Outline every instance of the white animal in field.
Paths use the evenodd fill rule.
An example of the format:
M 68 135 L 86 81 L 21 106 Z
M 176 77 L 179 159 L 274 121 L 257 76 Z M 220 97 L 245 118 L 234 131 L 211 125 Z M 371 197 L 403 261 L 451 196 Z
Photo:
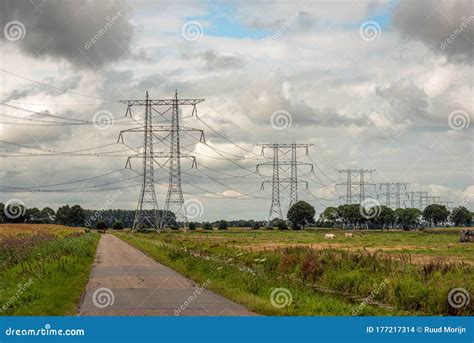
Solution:
M 325 234 L 325 239 L 335 239 L 335 235 L 333 234 Z
M 354 233 L 345 233 L 345 237 L 354 237 L 353 234 Z

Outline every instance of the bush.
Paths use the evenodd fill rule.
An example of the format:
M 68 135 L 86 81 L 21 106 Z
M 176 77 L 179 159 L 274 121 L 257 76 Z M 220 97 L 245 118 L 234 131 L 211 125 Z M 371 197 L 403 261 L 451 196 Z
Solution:
M 188 226 L 188 229 L 191 230 L 196 230 L 196 224 L 194 222 L 190 222 Z
M 283 220 L 278 220 L 276 221 L 275 221 L 274 225 L 280 230 L 287 230 L 288 228 L 288 227 L 285 221 Z
M 205 224 L 204 222 L 203 229 L 206 230 L 213 230 L 213 229 L 212 225 L 208 222 L 206 222 Z
M 98 221 L 95 226 L 96 230 L 100 230 L 105 231 L 108 227 L 107 223 L 106 222 L 101 220 L 102 221 Z
M 218 229 L 221 230 L 227 230 L 228 228 L 228 224 L 225 220 L 221 220 L 218 225 Z
M 123 230 L 123 223 L 120 221 L 116 220 L 112 225 L 112 229 L 115 230 Z
M 252 227 L 251 229 L 254 230 L 259 230 L 261 227 L 260 223 L 258 223 L 256 222 Z

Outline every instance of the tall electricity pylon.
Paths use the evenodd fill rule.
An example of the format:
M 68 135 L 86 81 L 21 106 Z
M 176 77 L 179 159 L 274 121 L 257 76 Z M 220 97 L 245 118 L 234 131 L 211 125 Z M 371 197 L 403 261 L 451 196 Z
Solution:
M 406 194 L 406 188 L 409 183 L 402 183 L 396 182 L 398 183 L 379 183 L 379 189 L 383 192 L 376 197 L 385 197 L 385 205 L 391 208 L 393 204 L 392 199 L 395 198 L 395 209 L 401 207 L 402 200 L 401 199 L 402 195 L 401 191 L 403 187 L 404 194 Z
M 192 116 L 197 115 L 197 110 L 196 105 L 205 99 L 178 99 L 176 90 L 174 99 L 160 99 L 152 100 L 148 98 L 148 91 L 146 100 L 124 100 L 120 101 L 127 104 L 127 109 L 126 116 L 130 115 L 132 118 L 132 106 L 146 106 L 145 124 L 139 127 L 123 130 L 119 133 L 118 142 L 123 142 L 123 133 L 130 132 L 144 132 L 145 142 L 143 152 L 128 157 L 126 167 L 131 167 L 131 158 L 142 158 L 147 161 L 146 166 L 144 161 L 142 192 L 146 195 L 152 191 L 155 205 L 153 212 L 155 213 L 152 227 L 158 230 L 168 226 L 180 226 L 186 229 L 187 225 L 187 219 L 184 204 L 184 200 L 181 187 L 181 158 L 191 158 L 193 162 L 192 167 L 196 167 L 196 161 L 194 156 L 181 153 L 180 149 L 179 132 L 184 131 L 197 131 L 201 133 L 200 141 L 204 141 L 204 134 L 202 130 L 186 127 L 179 126 L 179 110 L 178 105 L 193 105 Z M 169 162 L 169 185 L 164 210 L 161 218 L 158 218 L 158 207 L 156 204 L 156 197 L 154 189 L 153 168 L 153 163 L 157 163 L 162 168 Z M 150 217 L 149 211 L 144 209 L 150 205 L 140 196 L 134 223 L 134 228 L 138 228 L 144 220 L 140 219 Z M 151 111 L 163 117 L 172 109 L 171 126 L 154 126 L 152 122 L 153 118 Z M 171 140 L 169 152 L 153 152 L 153 139 L 155 138 L 162 142 L 169 138 Z M 155 106 L 161 106 L 165 109 L 159 112 Z M 161 132 L 167 133 L 163 138 L 157 134 Z M 158 159 L 165 159 L 165 163 L 159 164 Z M 150 218 L 147 222 L 151 222 Z
M 138 132 L 144 132 L 143 152 L 132 156 L 143 160 L 143 169 L 141 189 L 132 229 L 151 228 L 159 231 L 159 222 L 160 222 L 157 202 L 154 184 L 154 169 L 153 134 L 153 123 L 151 111 L 151 106 L 148 91 L 147 91 L 145 100 L 138 100 L 133 104 L 127 103 L 127 115 L 131 110 L 131 106 L 145 106 L 145 117 L 143 126 L 128 130 L 121 131 L 119 135 L 119 140 L 123 141 L 123 131 Z M 130 157 L 128 157 L 126 167 L 130 164 Z
M 342 169 L 338 170 L 339 174 L 346 174 L 346 182 L 342 183 L 336 184 L 336 192 L 337 190 L 337 186 L 345 186 L 345 196 L 339 196 L 340 200 L 343 200 L 345 204 L 361 204 L 365 199 L 371 197 L 366 195 L 366 187 L 371 186 L 376 187 L 375 183 L 370 183 L 366 181 L 365 175 L 370 173 L 370 178 L 375 170 L 363 169 Z
M 204 140 L 204 134 L 202 130 L 192 128 L 180 127 L 179 120 L 179 105 L 193 105 L 193 110 L 192 115 L 197 114 L 196 105 L 205 99 L 178 99 L 178 94 L 176 89 L 174 98 L 172 102 L 172 114 L 170 132 L 170 137 L 171 141 L 170 148 L 169 171 L 169 182 L 165 205 L 165 210 L 162 222 L 161 227 L 172 226 L 180 226 L 186 229 L 188 221 L 184 201 L 181 184 L 181 157 L 183 157 L 180 150 L 180 131 L 197 131 L 201 132 L 200 142 Z M 193 157 L 194 166 L 195 164 L 195 158 Z
M 281 203 L 281 190 L 289 190 L 289 194 L 288 209 L 298 201 L 298 184 L 303 183 L 308 187 L 307 181 L 298 180 L 298 166 L 306 165 L 311 166 L 311 172 L 314 172 L 314 166 L 310 163 L 298 162 L 296 153 L 298 149 L 306 148 L 306 156 L 308 153 L 308 149 L 313 144 L 295 144 L 297 143 L 287 144 L 270 143 L 266 144 L 258 144 L 261 148 L 261 155 L 264 156 L 265 149 L 269 148 L 273 150 L 273 156 L 272 161 L 258 164 L 256 168 L 257 174 L 259 171 L 259 167 L 271 165 L 273 170 L 272 179 L 262 182 L 262 190 L 265 183 L 272 183 L 272 199 L 268 219 L 269 222 L 275 219 L 283 219 L 283 215 Z

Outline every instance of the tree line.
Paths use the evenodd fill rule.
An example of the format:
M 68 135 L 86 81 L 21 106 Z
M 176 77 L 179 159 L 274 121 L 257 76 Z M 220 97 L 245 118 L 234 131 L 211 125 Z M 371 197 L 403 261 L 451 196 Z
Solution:
M 469 211 L 465 206 L 459 206 L 450 211 L 444 205 L 436 204 L 432 204 L 425 207 L 423 212 L 416 208 L 402 208 L 392 209 L 384 205 L 376 206 L 367 209 L 358 204 L 346 204 L 335 207 L 327 207 L 320 215 L 315 225 L 321 227 L 333 227 L 352 228 L 356 229 L 363 228 L 373 228 L 384 229 L 397 228 L 406 230 L 429 226 L 430 227 L 448 224 L 450 223 L 456 226 L 468 226 L 472 225 L 474 213 Z
M 367 209 L 358 204 L 347 204 L 336 207 L 327 207 L 319 216 L 318 221 L 314 220 L 315 212 L 314 207 L 303 201 L 299 201 L 290 208 L 287 215 L 288 221 L 282 220 L 274 220 L 269 223 L 265 221 L 247 220 L 220 220 L 212 222 L 203 222 L 193 221 L 189 223 L 189 229 L 200 227 L 205 229 L 235 227 L 258 229 L 265 226 L 275 227 L 281 229 L 288 229 L 288 224 L 294 229 L 302 229 L 307 225 L 319 227 L 335 227 L 355 229 L 365 228 L 384 229 L 397 228 L 407 230 L 421 227 L 442 225 L 450 223 L 456 226 L 472 226 L 474 213 L 463 206 L 459 206 L 450 211 L 444 205 L 434 204 L 429 205 L 422 211 L 415 208 L 399 208 L 394 210 L 384 205 L 377 206 Z M 59 224 L 70 226 L 96 228 L 99 223 L 101 227 L 111 227 L 120 228 L 133 226 L 135 210 L 112 209 L 102 210 L 83 209 L 80 205 L 63 205 L 56 211 L 49 207 L 39 208 L 27 208 L 20 204 L 14 204 L 6 205 L 0 202 L 0 223 L 20 223 Z M 159 210 L 158 216 L 163 216 L 164 211 Z M 175 216 L 170 211 L 169 215 Z

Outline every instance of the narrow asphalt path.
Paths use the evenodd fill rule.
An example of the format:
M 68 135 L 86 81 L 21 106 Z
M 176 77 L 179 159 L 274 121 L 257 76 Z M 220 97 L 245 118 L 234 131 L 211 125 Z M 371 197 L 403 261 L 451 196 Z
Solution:
M 207 316 L 226 316 L 255 315 L 244 307 L 206 289 L 206 284 L 200 285 L 169 268 L 156 262 L 140 251 L 111 234 L 106 234 L 101 237 L 97 250 L 94 264 L 78 314 L 82 316 L 94 315 L 107 316 L 172 316 L 176 315 Z

